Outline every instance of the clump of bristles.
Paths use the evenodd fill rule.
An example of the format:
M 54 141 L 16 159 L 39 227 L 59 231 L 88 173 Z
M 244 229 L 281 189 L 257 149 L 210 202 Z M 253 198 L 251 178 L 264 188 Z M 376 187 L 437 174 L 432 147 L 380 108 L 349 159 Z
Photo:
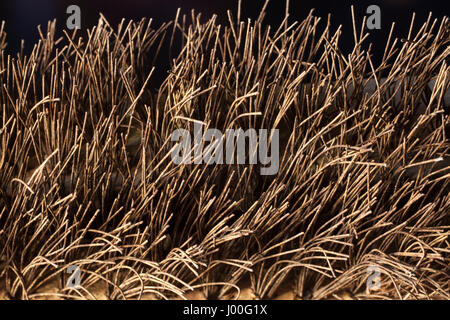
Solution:
M 245 22 L 229 13 L 229 24 L 221 27 L 214 16 L 204 24 L 193 11 L 191 19 L 180 15 L 155 30 L 148 21 L 123 23 L 114 30 L 103 16 L 85 38 L 74 32 L 55 40 L 55 23 L 50 23 L 30 55 L 5 56 L 4 24 L 0 31 L 0 272 L 1 288 L 12 298 L 34 299 L 49 296 L 61 298 L 93 298 L 99 287 L 109 299 L 182 297 L 193 290 L 200 290 L 209 298 L 235 297 L 246 281 L 256 298 L 272 298 L 285 280 L 295 284 L 296 297 L 317 299 L 338 297 L 344 289 L 357 298 L 450 298 L 450 282 L 449 108 L 445 96 L 449 88 L 450 25 L 447 17 L 438 22 L 430 17 L 414 36 L 412 22 L 409 37 L 402 41 L 388 37 L 382 62 L 376 65 L 362 45 L 368 34 L 354 22 L 355 49 L 345 56 L 338 47 L 341 30 L 332 31 L 329 20 L 324 26 L 312 13 L 302 22 L 290 23 L 286 18 L 278 29 L 271 29 L 263 24 L 264 8 L 258 20 Z M 192 129 L 194 121 L 201 121 L 205 128 L 280 129 L 280 169 L 275 176 L 261 176 L 258 165 L 176 165 L 170 160 L 171 134 L 176 128 Z M 166 78 L 158 88 L 152 82 L 153 64 L 165 42 L 171 47 L 172 61 Z M 82 288 L 67 288 L 68 266 L 81 268 Z M 366 284 L 371 266 L 380 268 L 381 289 L 367 291 Z M 50 292 L 41 288 L 57 278 L 56 289 Z

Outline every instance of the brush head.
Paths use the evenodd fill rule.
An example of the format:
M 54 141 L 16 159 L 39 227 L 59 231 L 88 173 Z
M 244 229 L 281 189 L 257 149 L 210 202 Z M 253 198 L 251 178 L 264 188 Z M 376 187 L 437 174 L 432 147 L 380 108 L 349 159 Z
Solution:
M 449 65 L 449 20 L 427 21 L 408 42 L 387 41 L 384 60 L 377 66 L 359 40 L 349 56 L 341 53 L 338 43 L 343 32 L 319 25 L 319 19 L 311 14 L 303 21 L 269 29 L 262 23 L 265 12 L 254 22 L 232 21 L 227 26 L 219 26 L 214 18 L 203 23 L 193 14 L 192 24 L 181 23 L 182 16 L 156 29 L 147 20 L 124 22 L 114 30 L 103 16 L 86 38 L 77 33 L 55 40 L 55 23 L 51 23 L 30 56 L 13 59 L 5 54 L 4 24 L 0 30 L 0 254 L 0 277 L 6 281 L 3 289 L 13 298 L 35 299 L 45 296 L 64 298 L 89 298 L 88 291 L 112 299 L 127 299 L 143 297 L 173 298 L 201 288 L 207 297 L 224 298 L 246 283 L 256 298 L 273 298 L 288 280 L 297 297 L 319 299 L 339 296 L 340 291 L 357 298 L 449 298 L 448 239 L 450 230 L 449 209 Z M 262 164 L 236 163 L 230 164 L 174 163 L 171 159 L 172 133 L 179 128 L 192 132 L 198 122 L 224 133 L 228 129 L 279 129 L 279 168 L 275 175 L 260 175 Z M 154 57 L 165 40 L 180 41 L 166 79 L 158 86 L 152 80 L 153 66 L 147 57 Z M 67 287 L 67 269 L 74 265 L 81 270 L 83 291 Z M 380 273 L 380 287 L 366 287 L 370 269 Z M 48 292 L 44 285 L 56 279 L 57 294 Z M 354 35 L 357 40 L 365 39 L 364 27 Z

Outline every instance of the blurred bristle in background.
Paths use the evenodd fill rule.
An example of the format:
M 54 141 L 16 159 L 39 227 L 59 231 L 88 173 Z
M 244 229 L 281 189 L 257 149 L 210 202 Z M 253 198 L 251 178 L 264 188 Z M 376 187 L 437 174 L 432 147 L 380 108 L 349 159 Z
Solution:
M 0 284 L 9 298 L 32 299 L 51 297 L 74 299 L 94 298 L 99 286 L 107 299 L 133 299 L 148 296 L 160 299 L 181 298 L 198 289 L 208 298 L 233 298 L 246 282 L 255 298 L 272 298 L 288 279 L 298 299 L 327 299 L 346 291 L 356 298 L 403 299 L 449 299 L 450 171 L 449 57 L 450 25 L 448 18 L 429 15 L 397 22 L 411 31 L 401 40 L 393 36 L 395 28 L 388 27 L 375 60 L 363 17 L 354 12 L 348 28 L 340 29 L 333 14 L 320 20 L 312 10 L 297 21 L 292 15 L 276 24 L 266 22 L 267 10 L 263 2 L 254 18 L 249 21 L 240 10 L 216 12 L 205 7 L 205 13 L 176 11 L 165 23 L 147 19 L 118 22 L 96 12 L 96 25 L 85 30 L 70 31 L 52 21 L 38 29 L 39 39 L 25 52 L 8 47 L 8 21 L 0 26 Z M 222 131 L 231 128 L 280 128 L 280 166 L 276 176 L 261 176 L 257 165 L 176 165 L 170 160 L 171 133 L 178 128 L 192 129 L 195 120 Z M 80 267 L 83 290 L 66 287 L 68 266 Z M 381 272 L 381 287 L 367 291 L 368 268 L 376 266 Z M 45 284 L 56 281 L 54 290 L 45 290 Z M 341 38 L 352 40 L 341 50 Z M 167 69 L 160 65 L 161 54 L 167 61 Z M 386 1 L 393 6 L 400 1 Z

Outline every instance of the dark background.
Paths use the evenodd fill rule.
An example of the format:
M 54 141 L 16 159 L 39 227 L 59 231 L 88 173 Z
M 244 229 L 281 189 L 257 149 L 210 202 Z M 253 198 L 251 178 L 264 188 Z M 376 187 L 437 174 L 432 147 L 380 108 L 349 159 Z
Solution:
M 202 17 L 206 21 L 213 13 L 217 14 L 220 22 L 227 23 L 226 9 L 230 9 L 236 15 L 238 0 L 232 0 L 85 0 L 0 0 L 0 21 L 5 19 L 8 45 L 7 52 L 14 55 L 20 47 L 20 40 L 25 39 L 25 52 L 30 52 L 34 43 L 38 38 L 37 25 L 41 25 L 45 31 L 48 21 L 56 18 L 58 29 L 66 28 L 66 8 L 72 4 L 77 4 L 81 9 L 82 31 L 96 24 L 100 12 L 104 14 L 113 26 L 117 26 L 122 18 L 139 19 L 145 17 L 154 19 L 155 25 L 159 25 L 174 18 L 178 7 L 182 7 L 183 13 L 190 13 L 191 8 L 203 13 Z M 373 43 L 373 54 L 375 63 L 381 59 L 392 22 L 396 22 L 395 37 L 406 37 L 409 29 L 412 13 L 416 13 L 416 30 L 427 18 L 430 10 L 437 19 L 449 14 L 448 4 L 446 0 L 440 1 L 399 0 L 365 1 L 348 1 L 342 0 L 328 1 L 290 0 L 290 7 L 291 21 L 300 20 L 307 16 L 311 8 L 315 8 L 315 15 L 323 17 L 325 23 L 328 13 L 332 14 L 333 29 L 342 24 L 344 32 L 340 41 L 343 51 L 350 50 L 354 43 L 350 5 L 354 5 L 358 24 L 360 24 L 368 6 L 375 3 L 381 7 L 381 30 L 370 30 L 369 42 Z M 285 0 L 271 0 L 265 22 L 277 27 L 284 17 L 285 7 Z M 242 0 L 242 18 L 256 18 L 265 0 Z

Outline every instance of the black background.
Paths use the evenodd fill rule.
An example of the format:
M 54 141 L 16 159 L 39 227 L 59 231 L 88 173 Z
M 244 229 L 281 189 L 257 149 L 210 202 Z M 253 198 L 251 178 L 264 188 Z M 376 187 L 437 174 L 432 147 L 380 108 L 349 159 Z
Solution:
M 181 7 L 183 13 L 190 14 L 191 9 L 201 12 L 204 21 L 216 13 L 220 22 L 227 24 L 227 16 L 226 12 L 229 8 L 236 16 L 238 4 L 238 0 L 85 0 L 0 0 L 0 20 L 6 21 L 6 27 L 8 46 L 6 51 L 10 54 L 15 55 L 20 47 L 21 38 L 25 40 L 25 53 L 29 53 L 38 37 L 37 25 L 41 25 L 45 31 L 48 20 L 57 19 L 57 26 L 60 31 L 66 27 L 66 21 L 68 17 L 66 10 L 69 5 L 75 4 L 81 7 L 82 30 L 86 30 L 97 23 L 100 12 L 104 14 L 112 25 L 116 27 L 122 18 L 132 19 L 153 18 L 156 26 L 175 18 L 177 8 Z M 433 12 L 433 17 L 440 18 L 445 15 L 449 16 L 448 1 L 391 0 L 373 1 L 348 1 L 342 0 L 328 1 L 290 0 L 290 21 L 301 20 L 306 17 L 311 9 L 315 7 L 315 15 L 322 17 L 325 25 L 328 14 L 331 13 L 332 29 L 342 25 L 343 33 L 340 43 L 343 51 L 349 53 L 354 44 L 352 21 L 350 6 L 354 4 L 357 23 L 360 24 L 368 6 L 375 3 L 381 7 L 381 30 L 371 30 L 367 43 L 373 43 L 373 61 L 377 64 L 381 59 L 392 22 L 396 23 L 394 36 L 402 38 L 407 37 L 413 12 L 416 14 L 415 32 L 425 22 L 430 12 Z M 277 27 L 284 17 L 286 0 L 271 0 L 268 7 L 265 23 Z M 265 0 L 242 0 L 242 18 L 256 19 Z M 165 61 L 160 61 L 161 69 L 157 72 L 162 72 L 169 64 Z
M 390 317 L 397 312 L 405 319 L 413 318 L 427 310 L 433 310 L 435 314 L 445 314 L 449 304 L 448 301 L 339 301 L 272 301 L 264 300 L 262 301 L 94 301 L 0 301 L 0 307 L 5 314 L 10 314 L 20 319 L 40 314 L 47 319 L 58 319 L 70 317 L 76 319 L 156 319 L 160 318 L 167 319 L 225 319 L 229 320 L 240 319 L 254 319 L 258 320 L 275 319 L 325 319 L 330 318 L 361 319 L 370 314 L 370 318 L 383 319 Z M 218 314 L 213 318 L 209 316 L 187 316 L 183 315 L 184 308 L 192 304 L 199 307 L 206 306 L 214 306 L 225 308 L 229 305 L 250 305 L 260 304 L 267 305 L 267 315 L 237 315 L 226 317 L 222 314 Z

